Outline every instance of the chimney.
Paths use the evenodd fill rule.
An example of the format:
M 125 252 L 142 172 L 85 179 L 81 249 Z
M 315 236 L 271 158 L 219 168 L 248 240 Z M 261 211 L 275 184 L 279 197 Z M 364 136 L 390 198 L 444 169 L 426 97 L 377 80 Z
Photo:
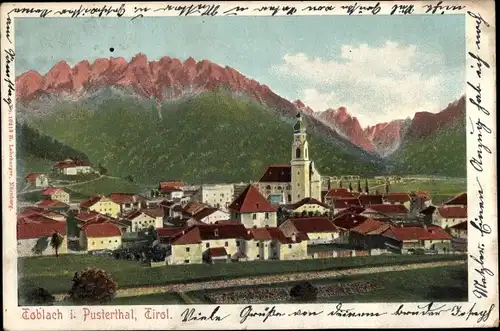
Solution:
M 218 229 L 215 229 L 214 232 L 214 236 L 218 237 L 219 235 Z
M 427 232 L 428 230 L 426 223 L 425 225 L 424 223 L 423 227 Z
M 132 202 L 135 203 L 136 201 L 136 196 L 134 196 L 136 195 L 132 196 Z
M 295 242 L 296 242 L 296 236 L 294 232 L 291 237 L 292 241 Z

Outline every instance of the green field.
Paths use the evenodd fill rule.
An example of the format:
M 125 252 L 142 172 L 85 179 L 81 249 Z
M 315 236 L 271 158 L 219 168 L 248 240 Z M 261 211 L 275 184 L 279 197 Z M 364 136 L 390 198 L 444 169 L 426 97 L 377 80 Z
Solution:
M 455 255 L 431 255 L 423 256 L 402 255 L 355 257 L 328 259 L 315 259 L 299 261 L 256 261 L 248 262 L 210 265 L 204 264 L 170 266 L 151 268 L 134 261 L 116 260 L 111 257 L 83 255 L 67 255 L 58 257 L 31 257 L 18 259 L 19 287 L 24 290 L 36 287 L 43 287 L 52 293 L 64 293 L 69 290 L 74 273 L 88 267 L 95 267 L 103 269 L 110 273 L 117 283 L 119 288 L 180 283 L 188 281 L 193 281 L 191 282 L 253 276 L 323 270 L 332 270 L 389 265 L 394 265 L 442 260 L 464 260 L 465 256 Z
M 318 303 L 344 302 L 411 302 L 434 301 L 467 301 L 468 294 L 467 275 L 467 264 L 457 265 L 411 270 L 377 273 L 338 277 L 325 279 L 311 280 L 313 285 L 333 285 L 358 281 L 364 281 L 383 285 L 382 288 L 366 293 L 318 298 Z M 227 293 L 232 290 L 247 290 L 250 296 L 253 289 L 270 287 L 291 289 L 296 283 L 291 282 L 254 286 L 196 291 L 185 293 L 197 304 L 211 303 L 204 298 L 205 294 L 210 292 Z M 289 302 L 287 297 L 281 301 L 269 302 L 261 302 L 267 304 L 276 304 Z M 144 304 L 147 304 L 150 296 L 146 295 L 142 297 Z
M 102 194 L 103 195 L 107 195 L 113 192 L 136 193 L 141 193 L 147 190 L 148 186 L 138 183 L 130 182 L 126 180 L 118 178 L 112 177 L 107 177 L 105 176 L 96 180 L 86 183 L 72 185 L 68 187 L 70 190 L 78 193 L 84 196 L 89 196 Z

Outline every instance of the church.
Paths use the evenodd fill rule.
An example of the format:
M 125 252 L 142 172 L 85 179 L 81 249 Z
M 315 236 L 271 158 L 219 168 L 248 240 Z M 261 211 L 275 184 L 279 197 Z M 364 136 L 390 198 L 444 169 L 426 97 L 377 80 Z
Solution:
M 268 166 L 258 183 L 259 192 L 267 198 L 272 204 L 292 204 L 309 197 L 321 201 L 321 176 L 314 166 L 314 162 L 309 159 L 309 147 L 307 137 L 305 124 L 301 112 L 296 116 L 297 120 L 293 128 L 293 141 L 291 147 L 291 164 L 275 165 Z

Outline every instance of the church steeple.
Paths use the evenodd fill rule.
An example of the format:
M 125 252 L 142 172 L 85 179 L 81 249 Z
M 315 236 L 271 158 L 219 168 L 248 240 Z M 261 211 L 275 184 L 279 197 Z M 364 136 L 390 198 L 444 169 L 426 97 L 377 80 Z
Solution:
M 294 126 L 294 140 L 292 146 L 292 160 L 300 160 L 305 161 L 309 160 L 308 149 L 308 144 L 307 139 L 306 128 L 300 111 L 296 116 L 297 120 Z
M 301 113 L 298 113 L 296 117 L 297 119 L 293 129 L 294 129 L 294 137 L 292 145 L 291 171 L 292 187 L 292 203 L 297 202 L 307 197 L 310 197 L 310 175 L 311 171 L 310 164 L 306 131 L 305 125 Z
M 294 126 L 294 134 L 306 133 L 306 129 L 304 123 L 303 124 L 302 114 L 299 112 L 296 116 L 297 120 Z

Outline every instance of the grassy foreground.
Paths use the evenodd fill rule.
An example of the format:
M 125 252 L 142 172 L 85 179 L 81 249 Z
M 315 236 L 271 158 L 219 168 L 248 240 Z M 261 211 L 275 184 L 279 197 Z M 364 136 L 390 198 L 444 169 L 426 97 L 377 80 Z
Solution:
M 71 280 L 75 272 L 79 271 L 87 267 L 95 267 L 103 269 L 110 273 L 117 283 L 119 288 L 161 285 L 172 283 L 192 282 L 274 274 L 341 269 L 407 264 L 425 262 L 459 260 L 463 260 L 466 256 L 456 255 L 436 255 L 420 256 L 404 255 L 355 257 L 328 259 L 315 259 L 299 261 L 259 261 L 210 265 L 205 264 L 169 266 L 153 268 L 141 265 L 136 261 L 116 260 L 111 257 L 83 255 L 63 255 L 58 258 L 52 256 L 23 258 L 18 258 L 19 289 L 23 291 L 38 287 L 43 287 L 53 294 L 67 293 L 71 286 Z

